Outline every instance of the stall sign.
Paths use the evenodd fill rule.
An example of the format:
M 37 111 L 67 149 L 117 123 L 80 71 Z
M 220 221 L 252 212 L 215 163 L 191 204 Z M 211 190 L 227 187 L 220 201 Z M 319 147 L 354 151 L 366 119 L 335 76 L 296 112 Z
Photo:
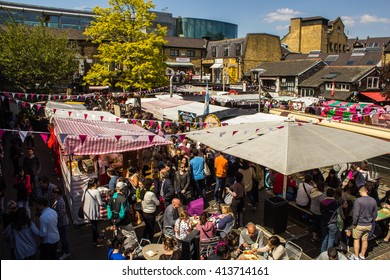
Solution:
M 178 119 L 180 123 L 189 123 L 192 127 L 196 128 L 196 120 L 197 114 L 189 112 L 183 111 L 178 110 Z

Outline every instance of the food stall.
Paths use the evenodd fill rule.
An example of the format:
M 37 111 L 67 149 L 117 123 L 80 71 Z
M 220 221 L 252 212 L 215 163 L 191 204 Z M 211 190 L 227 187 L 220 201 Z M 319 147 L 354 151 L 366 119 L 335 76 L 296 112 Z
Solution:
M 54 135 L 59 145 L 58 151 L 59 161 L 61 171 L 66 195 L 70 208 L 72 217 L 75 224 L 85 223 L 87 220 L 80 220 L 77 214 L 78 210 L 81 205 L 81 198 L 90 178 L 97 177 L 94 167 L 94 158 L 99 155 L 101 160 L 112 161 L 119 164 L 123 160 L 121 155 L 125 152 L 140 150 L 157 146 L 170 144 L 165 139 L 150 132 L 136 125 L 125 123 L 97 121 L 77 119 L 54 118 L 52 122 Z

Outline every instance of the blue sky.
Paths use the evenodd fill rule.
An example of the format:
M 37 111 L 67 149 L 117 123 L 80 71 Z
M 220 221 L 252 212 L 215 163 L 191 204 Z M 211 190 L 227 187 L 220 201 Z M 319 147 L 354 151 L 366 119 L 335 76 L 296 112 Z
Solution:
M 330 20 L 341 17 L 346 27 L 346 33 L 349 38 L 354 38 L 358 36 L 361 40 L 368 36 L 373 37 L 390 37 L 390 0 L 329 0 L 325 1 L 307 0 L 275 0 L 271 1 L 257 0 L 243 0 L 239 1 L 225 0 L 199 0 L 195 1 L 181 0 L 154 0 L 153 2 L 156 6 L 154 10 L 172 13 L 175 18 L 179 16 L 210 19 L 229 22 L 233 23 L 238 25 L 238 36 L 243 37 L 248 33 L 267 33 L 280 36 L 281 38 L 288 33 L 288 29 L 290 18 L 297 17 L 304 17 L 321 16 Z M 82 9 L 90 9 L 95 6 L 108 7 L 108 0 L 59 0 L 55 1 L 51 0 L 20 0 L 8 2 L 14 2 L 28 4 L 63 8 Z

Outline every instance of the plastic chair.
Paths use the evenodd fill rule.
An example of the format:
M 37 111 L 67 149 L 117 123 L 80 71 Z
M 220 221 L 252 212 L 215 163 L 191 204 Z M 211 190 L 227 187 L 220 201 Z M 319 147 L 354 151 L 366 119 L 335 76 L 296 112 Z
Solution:
M 296 244 L 290 241 L 287 241 L 285 247 L 287 254 L 290 260 L 300 260 L 303 252 L 302 248 Z

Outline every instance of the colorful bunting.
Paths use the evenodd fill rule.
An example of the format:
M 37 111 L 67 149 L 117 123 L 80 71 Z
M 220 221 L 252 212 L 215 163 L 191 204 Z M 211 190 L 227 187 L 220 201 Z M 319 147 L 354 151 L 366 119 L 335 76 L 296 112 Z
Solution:
M 27 135 L 28 131 L 19 131 L 19 135 L 22 141 L 23 142 L 24 142 Z
M 49 134 L 40 133 L 40 135 L 46 145 L 49 136 L 47 135 Z
M 87 137 L 87 135 L 79 135 L 79 139 L 80 139 L 82 145 L 83 145 Z
M 152 143 L 155 137 L 155 135 L 148 135 L 149 141 L 149 143 Z

